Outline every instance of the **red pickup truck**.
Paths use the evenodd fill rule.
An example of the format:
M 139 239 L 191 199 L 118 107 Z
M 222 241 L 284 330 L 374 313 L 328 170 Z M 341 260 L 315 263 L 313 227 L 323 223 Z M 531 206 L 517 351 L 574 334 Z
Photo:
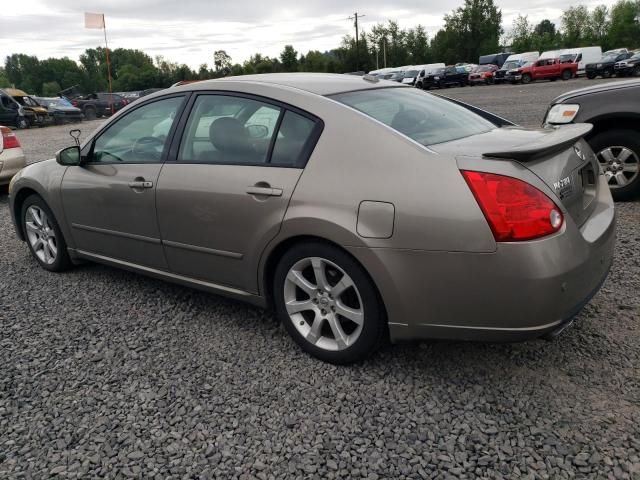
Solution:
M 578 68 L 578 63 L 568 62 L 563 63 L 559 58 L 548 58 L 534 62 L 530 62 L 516 69 L 509 71 L 507 78 L 513 83 L 521 82 L 525 84 L 535 80 L 548 79 L 553 81 L 559 78 L 563 80 L 568 80 L 576 76 Z

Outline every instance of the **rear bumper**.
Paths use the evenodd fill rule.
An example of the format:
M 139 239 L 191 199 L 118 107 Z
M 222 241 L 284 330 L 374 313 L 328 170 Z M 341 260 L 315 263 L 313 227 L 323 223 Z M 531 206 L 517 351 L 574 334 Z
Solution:
M 569 218 L 560 233 L 540 240 L 517 243 L 500 243 L 494 253 L 433 252 L 386 249 L 369 249 L 368 253 L 352 251 L 367 266 L 370 261 L 379 266 L 370 272 L 380 291 L 388 314 L 390 334 L 392 341 L 423 339 L 479 340 L 488 341 L 517 341 L 541 337 L 553 332 L 576 315 L 599 289 L 606 277 L 612 263 L 615 238 L 615 209 L 607 186 L 601 184 L 597 208 L 580 230 Z
M 19 171 L 26 166 L 26 158 L 23 152 L 19 147 L 14 149 L 4 149 L 0 155 L 0 185 L 4 185 L 8 184 L 13 176 Z

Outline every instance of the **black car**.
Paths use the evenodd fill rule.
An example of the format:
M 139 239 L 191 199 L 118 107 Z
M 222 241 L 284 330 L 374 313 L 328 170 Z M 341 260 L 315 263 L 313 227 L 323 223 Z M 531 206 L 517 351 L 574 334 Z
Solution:
M 82 111 L 78 108 L 73 106 L 67 99 L 58 97 L 36 97 L 37 102 L 48 109 L 50 117 L 51 117 L 56 125 L 72 122 L 80 122 L 83 118 Z
M 111 112 L 115 113 L 125 107 L 129 102 L 122 96 L 118 94 L 112 93 L 99 93 L 95 94 L 91 94 L 88 98 L 95 98 L 102 102 L 106 102 L 111 108 Z
M 615 65 L 616 63 L 627 59 L 634 55 L 630 52 L 623 52 L 621 53 L 616 53 L 606 54 L 596 63 L 586 64 L 585 71 L 587 78 L 592 79 L 596 78 L 597 76 L 601 76 L 604 78 L 610 78 L 615 72 Z
M 464 86 L 468 85 L 468 79 L 469 73 L 462 67 L 448 66 L 450 67 L 443 68 L 436 70 L 430 75 L 426 75 L 422 80 L 422 88 L 427 90 L 435 87 L 440 88 L 448 87 L 453 85 Z
M 594 129 L 585 137 L 598 159 L 612 192 L 613 197 L 617 200 L 627 200 L 640 193 L 640 80 L 627 80 L 593 86 L 569 92 L 558 97 L 552 101 L 544 120 L 545 125 L 560 125 L 570 123 L 591 123 Z
M 510 61 L 503 64 L 500 69 L 494 72 L 494 83 L 502 83 L 510 79 L 507 78 L 509 70 L 517 69 L 523 64 L 519 61 Z
M 26 109 L 7 93 L 0 89 L 0 125 L 11 126 L 21 129 L 27 128 L 35 123 L 35 119 L 36 117 L 34 112 Z
M 633 56 L 625 60 L 620 61 L 615 63 L 614 68 L 615 72 L 617 76 L 633 76 L 640 77 L 640 52 L 636 52 Z

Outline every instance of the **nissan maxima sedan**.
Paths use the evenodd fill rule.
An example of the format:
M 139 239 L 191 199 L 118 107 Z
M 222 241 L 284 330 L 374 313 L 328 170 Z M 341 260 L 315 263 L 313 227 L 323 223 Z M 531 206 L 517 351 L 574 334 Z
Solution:
M 42 268 L 56 273 L 88 259 L 273 308 L 293 339 L 306 351 L 323 360 L 343 365 L 363 359 L 386 340 L 441 339 L 508 341 L 555 336 L 567 326 L 603 283 L 612 261 L 615 229 L 614 203 L 595 156 L 583 138 L 592 127 L 586 123 L 536 130 L 521 129 L 490 113 L 399 84 L 365 76 L 310 74 L 280 74 L 249 76 L 194 83 L 152 94 L 126 107 L 81 144 L 63 149 L 51 160 L 28 166 L 15 177 L 10 187 L 10 205 L 16 230 Z

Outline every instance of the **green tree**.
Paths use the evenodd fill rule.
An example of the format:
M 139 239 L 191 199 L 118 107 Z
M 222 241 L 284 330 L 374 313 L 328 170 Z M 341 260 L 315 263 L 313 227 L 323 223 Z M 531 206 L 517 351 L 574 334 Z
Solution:
M 599 5 L 594 8 L 589 17 L 589 33 L 590 37 L 589 40 L 592 45 L 599 45 L 607 48 L 609 26 L 609 13 L 608 8 L 604 5 Z
M 515 52 L 519 52 L 532 51 L 536 42 L 535 33 L 535 29 L 530 23 L 527 16 L 518 15 L 514 20 L 511 31 L 509 36 L 511 40 L 511 50 Z
M 9 87 L 10 83 L 8 78 L 3 67 L 0 67 L 0 88 L 5 87 Z
M 640 47 L 640 0 L 620 0 L 611 8 L 610 19 L 610 26 L 608 32 L 608 46 L 611 48 L 623 48 L 621 47 L 633 48 Z
M 50 97 L 57 96 L 61 89 L 60 85 L 55 81 L 51 81 L 53 82 L 47 82 L 43 83 L 42 88 L 41 94 L 46 97 Z
M 214 52 L 214 66 L 217 73 L 224 75 L 228 74 L 231 69 L 232 65 L 232 60 L 231 56 L 227 54 L 226 50 L 218 50 Z
M 582 5 L 578 6 L 573 6 L 564 11 L 562 16 L 563 42 L 566 47 L 576 47 L 587 46 L 590 42 L 591 35 L 590 15 L 586 6 Z
M 292 45 L 286 45 L 280 55 L 280 59 L 282 66 L 283 72 L 294 72 L 298 70 L 298 52 L 294 49 Z

